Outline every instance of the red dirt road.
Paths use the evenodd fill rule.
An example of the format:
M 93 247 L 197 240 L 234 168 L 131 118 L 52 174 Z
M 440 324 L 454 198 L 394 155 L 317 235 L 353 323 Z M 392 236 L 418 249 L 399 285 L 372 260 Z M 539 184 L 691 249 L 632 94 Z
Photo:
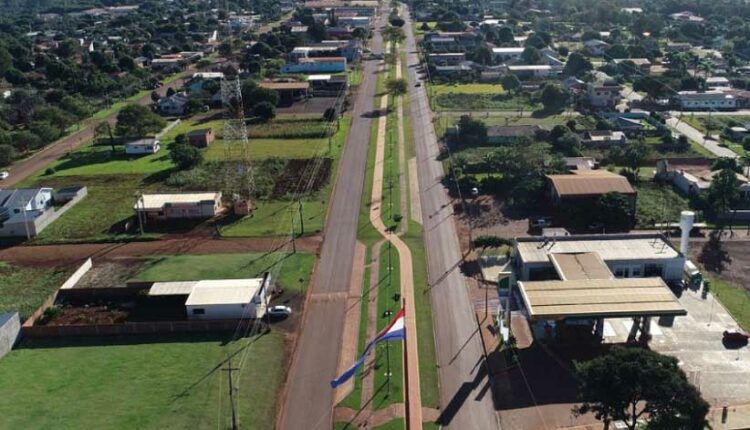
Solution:
M 61 158 L 74 149 L 94 138 L 94 129 L 98 123 L 105 120 L 112 124 L 116 121 L 117 111 L 102 120 L 94 120 L 90 118 L 84 121 L 81 130 L 60 139 L 27 158 L 17 162 L 9 168 L 10 177 L 0 183 L 0 187 L 5 188 L 12 187 Z M 185 76 L 193 72 L 192 68 L 182 73 L 182 77 L 156 90 L 163 97 L 169 88 L 177 89 L 183 85 Z M 150 93 L 135 102 L 139 104 L 146 105 L 151 103 Z
M 24 245 L 0 249 L 0 260 L 18 265 L 31 266 L 65 266 L 78 264 L 88 258 L 109 260 L 160 255 L 202 254 L 253 252 L 269 252 L 276 248 L 284 246 L 286 239 L 268 238 L 237 239 L 197 238 L 177 238 L 147 242 L 135 242 L 116 244 L 83 244 L 61 245 Z M 320 236 L 297 238 L 296 245 L 298 251 L 317 253 L 322 240 Z

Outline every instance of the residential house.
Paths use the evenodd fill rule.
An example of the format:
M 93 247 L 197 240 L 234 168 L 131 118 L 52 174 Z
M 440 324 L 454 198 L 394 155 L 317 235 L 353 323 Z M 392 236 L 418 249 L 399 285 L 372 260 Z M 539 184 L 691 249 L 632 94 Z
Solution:
M 537 79 L 554 77 L 559 75 L 562 71 L 562 67 L 558 66 L 542 65 L 509 65 L 507 68 L 508 72 L 517 76 L 522 80 L 524 79 L 537 78 Z
M 684 42 L 668 42 L 666 46 L 666 51 L 669 52 L 686 52 L 690 51 L 693 47 L 690 43 Z
M 152 138 L 145 138 L 134 141 L 128 142 L 124 144 L 126 154 L 131 155 L 156 154 L 160 149 L 160 143 L 158 139 Z
M 474 63 L 470 61 L 466 61 L 455 65 L 435 66 L 433 75 L 436 76 L 458 78 L 467 76 L 467 74 L 473 73 L 474 69 Z
M 481 46 L 482 40 L 479 34 L 472 32 L 431 32 L 424 35 L 424 42 L 429 52 L 454 52 L 469 51 Z
M 213 142 L 214 138 L 214 134 L 212 128 L 205 128 L 203 129 L 193 130 L 187 134 L 187 140 L 189 144 L 198 148 L 206 148 Z
M 35 236 L 55 218 L 50 219 L 50 215 L 55 212 L 52 208 L 53 198 L 53 188 L 30 188 L 28 189 L 6 189 L 0 190 L 0 237 L 25 237 L 30 238 Z
M 629 73 L 637 73 L 638 71 L 644 74 L 649 74 L 652 64 L 647 58 L 625 58 L 621 59 L 613 59 L 614 64 L 619 66 L 624 62 L 632 62 L 639 70 L 628 70 Z
M 727 90 L 731 89 L 731 85 L 730 81 L 726 77 L 720 76 L 712 76 L 705 79 L 706 88 L 710 90 Z
M 349 87 L 348 77 L 345 75 L 308 75 L 308 81 L 311 95 L 315 97 L 337 97 L 347 91 Z
M 696 195 L 706 192 L 710 187 L 712 181 L 716 175 L 720 173 L 720 170 L 711 170 L 709 165 L 688 165 L 676 167 L 671 166 L 667 159 L 657 161 L 656 178 L 662 180 L 669 182 L 685 196 Z M 744 200 L 750 200 L 750 179 L 739 173 L 735 173 L 739 184 L 740 198 Z
M 302 73 L 306 74 L 327 73 L 338 73 L 345 72 L 347 68 L 347 60 L 343 57 L 317 57 L 313 58 L 303 58 L 295 63 L 288 63 L 281 67 L 281 73 Z
M 158 71 L 166 73 L 170 73 L 177 72 L 184 70 L 185 65 L 185 61 L 181 58 L 156 58 L 151 60 L 150 66 L 152 71 Z
M 309 95 L 310 83 L 306 81 L 304 82 L 293 81 L 289 82 L 279 81 L 261 81 L 259 87 L 275 91 L 279 96 L 278 106 L 287 106 L 292 104 L 296 101 L 300 101 L 306 99 Z
M 465 61 L 466 61 L 466 54 L 462 52 L 456 52 L 454 53 L 431 53 L 427 55 L 427 60 L 428 64 L 441 65 L 457 65 Z
M 222 208 L 221 200 L 222 192 L 200 192 L 198 193 L 142 194 L 137 200 L 133 207 L 135 214 L 145 220 L 194 219 L 203 219 L 210 218 L 221 212 Z
M 220 72 L 201 72 L 193 74 L 190 80 L 186 85 L 190 93 L 195 93 L 203 91 L 204 84 L 208 81 L 221 81 L 225 77 L 224 73 Z
M 179 92 L 181 93 L 176 93 L 171 96 L 164 97 L 158 100 L 157 105 L 159 113 L 169 116 L 180 116 L 187 113 L 189 99 L 186 93 Z
M 737 109 L 737 99 L 731 94 L 726 93 L 722 91 L 708 91 L 704 92 L 690 91 L 680 91 L 674 99 L 680 108 L 684 110 L 733 110 Z
M 565 157 L 564 159 L 566 166 L 569 171 L 584 170 L 594 170 L 599 169 L 600 166 L 598 161 L 592 157 Z
M 700 23 L 704 21 L 704 19 L 698 15 L 690 11 L 680 11 L 682 12 L 673 13 L 668 16 L 673 20 L 678 21 L 693 22 Z
M 605 170 L 576 170 L 570 174 L 548 175 L 550 198 L 554 204 L 571 204 L 575 205 L 588 202 L 596 202 L 602 195 L 612 192 L 617 192 L 627 196 L 634 214 L 636 202 L 636 192 L 625 177 Z
M 496 47 L 492 49 L 493 57 L 496 63 L 514 63 L 520 60 L 522 54 L 525 48 L 521 47 Z
M 600 108 L 605 107 L 614 108 L 622 99 L 622 86 L 613 79 L 607 79 L 587 84 L 587 93 L 588 101 L 591 106 Z
M 750 131 L 745 127 L 738 126 L 729 127 L 726 131 L 726 134 L 728 138 L 736 142 L 740 142 L 741 141 L 750 134 Z
M 594 56 L 603 56 L 610 46 L 610 44 L 601 40 L 597 39 L 591 39 L 583 42 L 583 46 L 586 51 L 590 54 Z
M 204 280 L 195 282 L 185 302 L 185 306 L 188 319 L 193 320 L 249 319 L 261 318 L 265 315 L 267 299 L 266 295 L 270 286 L 270 277 L 267 273 L 264 278 L 244 279 Z
M 583 146 L 594 148 L 609 148 L 613 146 L 623 146 L 627 144 L 628 140 L 624 132 L 620 131 L 604 130 L 589 130 L 581 133 L 581 142 Z

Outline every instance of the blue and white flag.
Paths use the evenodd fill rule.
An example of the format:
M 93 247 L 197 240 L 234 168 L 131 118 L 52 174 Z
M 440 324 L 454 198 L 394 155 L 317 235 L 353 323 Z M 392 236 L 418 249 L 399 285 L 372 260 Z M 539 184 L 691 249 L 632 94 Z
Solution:
M 331 381 L 332 388 L 335 388 L 349 380 L 364 363 L 367 356 L 373 347 L 380 342 L 385 341 L 390 341 L 403 340 L 405 337 L 404 314 L 405 315 L 404 309 L 401 309 L 390 323 L 366 346 L 364 351 L 360 358 L 349 368 L 337 378 Z

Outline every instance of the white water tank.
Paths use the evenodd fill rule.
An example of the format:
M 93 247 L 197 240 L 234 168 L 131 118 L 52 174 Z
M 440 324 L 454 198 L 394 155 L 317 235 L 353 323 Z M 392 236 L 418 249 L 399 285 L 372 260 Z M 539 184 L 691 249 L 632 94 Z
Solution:
M 681 239 L 680 244 L 680 251 L 682 254 L 687 256 L 689 241 L 690 232 L 692 229 L 695 216 L 695 213 L 691 211 L 682 211 L 680 219 Z

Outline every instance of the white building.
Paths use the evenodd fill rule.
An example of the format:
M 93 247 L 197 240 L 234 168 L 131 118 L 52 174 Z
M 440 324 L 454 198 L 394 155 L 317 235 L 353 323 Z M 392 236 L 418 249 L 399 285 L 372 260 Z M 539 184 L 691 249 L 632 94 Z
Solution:
M 584 48 L 591 54 L 596 56 L 600 56 L 604 55 L 606 51 L 610 46 L 608 43 L 598 39 L 590 39 L 592 40 L 587 40 L 583 42 Z
M 704 92 L 688 91 L 682 91 L 674 98 L 682 110 L 733 110 L 737 109 L 737 100 L 733 95 L 725 93 L 721 91 L 708 91 Z
M 667 281 L 681 279 L 686 258 L 662 236 L 655 234 L 606 234 L 604 235 L 582 235 L 558 237 L 552 239 L 543 237 L 535 237 L 517 238 L 514 250 L 518 279 L 523 281 L 549 279 L 555 272 L 554 262 L 550 257 L 560 254 L 571 254 L 594 253 L 603 261 L 616 278 L 660 277 Z
M 595 107 L 607 107 L 611 108 L 617 105 L 622 99 L 621 90 L 622 92 L 622 86 L 612 79 L 606 79 L 601 81 L 587 84 L 587 93 L 589 104 Z
M 271 282 L 270 275 L 263 278 L 246 279 L 208 280 L 196 282 L 185 303 L 188 319 L 202 319 L 207 320 L 261 318 L 265 315 L 266 307 L 266 294 Z
M 124 145 L 126 154 L 131 155 L 156 154 L 160 149 L 160 141 L 154 138 L 145 138 L 134 141 L 125 143 Z
M 526 77 L 545 78 L 559 75 L 562 71 L 562 67 L 555 67 L 548 65 L 511 65 L 507 67 L 509 73 L 516 75 L 522 78 Z
M 492 49 L 493 59 L 498 63 L 516 62 L 520 59 L 523 52 L 526 49 L 522 47 L 497 47 Z
M 46 225 L 44 215 L 52 208 L 53 192 L 52 188 L 34 188 L 32 189 L 10 189 L 0 190 L 0 237 L 35 237 Z
M 210 218 L 214 216 L 222 210 L 221 198 L 222 192 L 200 192 L 198 193 L 149 194 L 144 194 L 139 197 L 133 207 L 137 215 L 142 215 L 147 219 L 197 219 Z
M 698 166 L 692 169 L 678 168 L 671 168 L 667 160 L 659 160 L 657 163 L 656 177 L 662 180 L 668 181 L 684 195 L 688 196 L 695 195 L 705 192 L 709 189 L 715 176 L 719 174 L 720 170 L 713 171 L 706 166 Z M 740 198 L 744 200 L 750 199 L 750 179 L 739 173 L 735 173 L 739 184 Z

